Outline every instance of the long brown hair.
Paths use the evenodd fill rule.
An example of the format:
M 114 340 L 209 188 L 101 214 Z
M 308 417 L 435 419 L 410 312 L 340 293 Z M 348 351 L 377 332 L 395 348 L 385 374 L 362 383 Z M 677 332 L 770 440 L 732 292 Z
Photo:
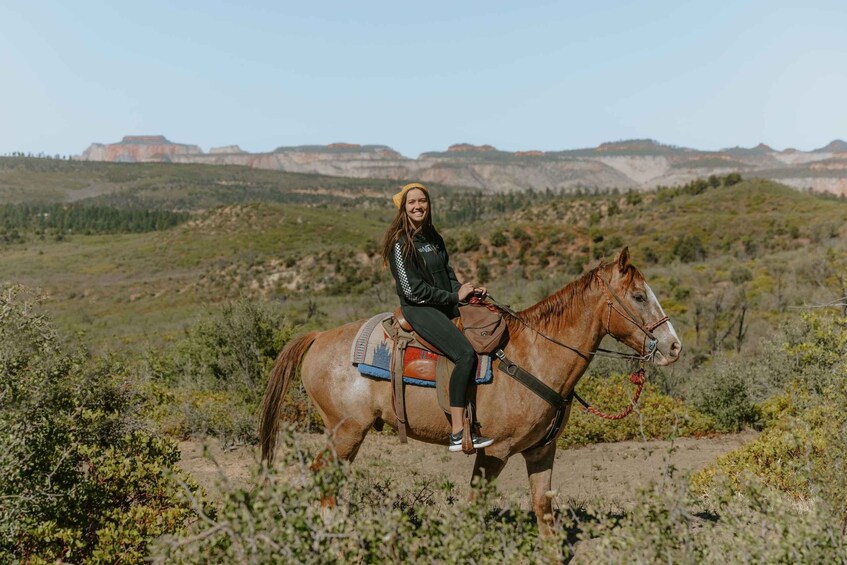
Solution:
M 428 204 L 428 212 L 422 224 L 416 228 L 406 212 L 405 206 L 408 194 L 412 189 L 406 190 L 403 194 L 402 200 L 397 213 L 385 233 L 382 246 L 382 254 L 385 264 L 387 264 L 393 251 L 394 246 L 397 241 L 402 241 L 404 257 L 411 258 L 417 262 L 417 251 L 413 242 L 414 236 L 420 233 L 436 242 L 440 237 L 432 222 L 433 206 L 428 190 L 420 184 L 413 187 L 419 189 L 426 195 Z

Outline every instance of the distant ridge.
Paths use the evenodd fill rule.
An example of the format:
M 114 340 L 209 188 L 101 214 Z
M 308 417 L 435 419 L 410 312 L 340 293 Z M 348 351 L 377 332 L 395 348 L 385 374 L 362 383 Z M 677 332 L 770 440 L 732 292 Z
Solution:
M 763 143 L 751 148 L 733 147 L 714 152 L 664 144 L 652 139 L 628 139 L 602 143 L 596 147 L 555 151 L 526 150 L 510 152 L 485 144 L 457 143 L 442 151 L 425 152 L 415 159 L 405 157 L 387 145 L 364 145 L 342 142 L 320 145 L 283 146 L 265 153 L 247 153 L 235 145 L 213 148 L 206 154 L 198 146 L 171 142 L 163 135 L 130 135 L 113 144 L 94 143 L 77 158 L 83 160 L 123 162 L 161 162 L 241 165 L 261 169 L 361 178 L 388 179 L 400 182 L 412 179 L 500 192 L 528 189 L 573 191 L 582 188 L 641 190 L 684 183 L 694 179 L 734 172 L 774 179 L 797 188 L 847 194 L 847 143 L 839 139 L 811 152 L 789 149 L 778 151 Z
M 363 145 L 348 143 L 334 143 L 326 145 L 312 145 L 290 146 L 284 146 L 276 148 L 273 152 L 308 152 L 331 153 L 369 153 L 386 152 L 401 156 L 401 155 L 389 147 L 384 145 Z
M 203 153 L 198 146 L 170 142 L 164 135 L 129 135 L 123 137 L 121 142 L 110 144 L 94 143 L 84 151 L 80 159 L 98 161 L 131 162 L 171 162 L 176 155 L 199 155 Z
M 136 136 L 123 136 L 121 143 L 124 144 L 138 143 L 149 144 L 167 144 L 171 143 L 162 135 L 138 135 Z
M 815 150 L 812 152 L 818 153 L 822 152 L 829 153 L 842 153 L 847 152 L 847 142 L 840 139 L 837 139 L 832 141 L 824 147 Z

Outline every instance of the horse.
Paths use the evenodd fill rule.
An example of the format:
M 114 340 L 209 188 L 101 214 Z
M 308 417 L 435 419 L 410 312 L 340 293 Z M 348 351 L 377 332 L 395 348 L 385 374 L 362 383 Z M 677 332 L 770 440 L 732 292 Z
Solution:
M 572 394 L 606 334 L 637 352 L 637 358 L 661 366 L 676 362 L 683 347 L 672 325 L 640 270 L 631 264 L 626 246 L 612 262 L 603 263 L 529 308 L 506 316 L 510 338 L 503 352 L 516 364 L 565 398 Z M 362 377 L 350 361 L 351 344 L 363 320 L 320 332 L 313 331 L 290 340 L 275 360 L 264 395 L 259 432 L 264 462 L 272 464 L 283 399 L 299 367 L 304 388 L 330 433 L 331 446 L 337 458 L 352 462 L 370 428 L 380 429 L 384 423 L 397 429 L 390 382 Z M 556 450 L 556 438 L 570 415 L 570 402 L 561 411 L 504 372 L 498 372 L 492 383 L 475 387 L 476 416 L 483 434 L 496 440 L 492 445 L 476 452 L 472 479 L 495 480 L 510 457 L 518 453 L 524 457 L 529 480 L 531 504 L 542 536 L 552 532 L 551 478 Z M 439 405 L 433 388 L 406 386 L 407 437 L 432 444 L 447 445 L 451 424 Z M 553 431 L 553 441 L 543 441 Z M 557 414 L 560 426 L 556 429 Z

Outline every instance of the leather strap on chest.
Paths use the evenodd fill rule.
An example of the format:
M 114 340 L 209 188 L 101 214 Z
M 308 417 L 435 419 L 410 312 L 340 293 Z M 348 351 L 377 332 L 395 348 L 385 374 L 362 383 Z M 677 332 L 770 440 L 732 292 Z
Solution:
M 494 352 L 500 361 L 499 369 L 520 383 L 552 406 L 557 409 L 551 428 L 548 432 L 534 448 L 543 447 L 555 440 L 562 428 L 567 407 L 571 404 L 575 394 L 571 393 L 566 398 L 548 386 L 533 375 L 506 357 L 505 353 L 501 348 Z

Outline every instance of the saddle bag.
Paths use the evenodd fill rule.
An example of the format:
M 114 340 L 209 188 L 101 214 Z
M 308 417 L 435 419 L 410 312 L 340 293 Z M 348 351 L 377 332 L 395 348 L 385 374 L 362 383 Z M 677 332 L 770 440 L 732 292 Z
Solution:
M 508 339 L 507 323 L 503 318 L 502 313 L 495 309 L 489 308 L 485 303 L 470 303 L 459 307 L 459 311 L 463 327 L 462 331 L 476 352 L 480 354 L 488 354 L 505 344 Z

